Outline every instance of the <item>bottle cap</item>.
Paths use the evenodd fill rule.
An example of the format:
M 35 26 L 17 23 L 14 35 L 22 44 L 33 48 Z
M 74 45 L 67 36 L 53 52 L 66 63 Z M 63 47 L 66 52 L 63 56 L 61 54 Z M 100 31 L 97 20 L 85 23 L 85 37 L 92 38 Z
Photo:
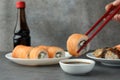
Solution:
M 23 1 L 17 1 L 16 4 L 16 8 L 25 8 L 25 2 Z

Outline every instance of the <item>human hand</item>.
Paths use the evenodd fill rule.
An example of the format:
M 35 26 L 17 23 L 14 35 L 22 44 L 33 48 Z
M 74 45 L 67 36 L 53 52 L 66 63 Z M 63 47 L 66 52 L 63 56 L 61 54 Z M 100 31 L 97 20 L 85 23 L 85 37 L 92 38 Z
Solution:
M 108 4 L 107 4 L 105 8 L 107 12 L 112 6 L 116 6 L 120 5 L 120 0 L 116 0 L 112 2 Z M 113 20 L 118 21 L 116 22 L 120 22 L 120 10 L 113 18 Z

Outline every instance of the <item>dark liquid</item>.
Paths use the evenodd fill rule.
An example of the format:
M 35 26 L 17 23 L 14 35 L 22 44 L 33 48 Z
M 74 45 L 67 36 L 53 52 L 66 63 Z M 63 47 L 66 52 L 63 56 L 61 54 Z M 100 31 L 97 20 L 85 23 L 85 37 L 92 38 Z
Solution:
M 75 61 L 73 62 L 64 62 L 62 63 L 69 64 L 91 64 L 89 62 L 85 62 Z
M 21 45 L 25 45 L 30 46 L 31 40 L 29 35 L 26 31 L 26 34 L 24 31 L 22 32 L 15 33 L 15 34 L 13 38 L 14 42 L 13 40 L 14 44 L 14 47 L 21 44 Z

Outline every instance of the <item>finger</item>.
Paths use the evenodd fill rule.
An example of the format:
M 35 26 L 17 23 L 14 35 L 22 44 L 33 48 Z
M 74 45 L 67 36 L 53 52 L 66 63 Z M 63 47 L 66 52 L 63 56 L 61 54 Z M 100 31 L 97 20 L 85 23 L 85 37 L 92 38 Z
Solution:
M 120 0 L 115 0 L 112 4 L 114 5 L 112 6 L 116 6 L 120 5 Z
M 106 6 L 105 8 L 107 12 L 113 5 L 112 3 L 111 3 L 107 5 Z
M 113 19 L 114 20 L 120 22 L 120 14 L 116 14 Z

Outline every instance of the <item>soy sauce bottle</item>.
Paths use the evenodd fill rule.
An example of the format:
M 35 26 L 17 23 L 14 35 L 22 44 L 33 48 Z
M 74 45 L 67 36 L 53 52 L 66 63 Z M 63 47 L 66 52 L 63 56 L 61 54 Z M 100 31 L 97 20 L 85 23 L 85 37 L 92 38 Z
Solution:
M 23 1 L 18 1 L 17 3 L 16 1 L 17 15 L 17 19 L 14 31 L 13 41 L 14 45 L 15 48 L 17 45 L 23 45 L 30 46 L 31 44 L 31 42 L 30 31 L 26 21 L 25 8 L 25 2 Z

